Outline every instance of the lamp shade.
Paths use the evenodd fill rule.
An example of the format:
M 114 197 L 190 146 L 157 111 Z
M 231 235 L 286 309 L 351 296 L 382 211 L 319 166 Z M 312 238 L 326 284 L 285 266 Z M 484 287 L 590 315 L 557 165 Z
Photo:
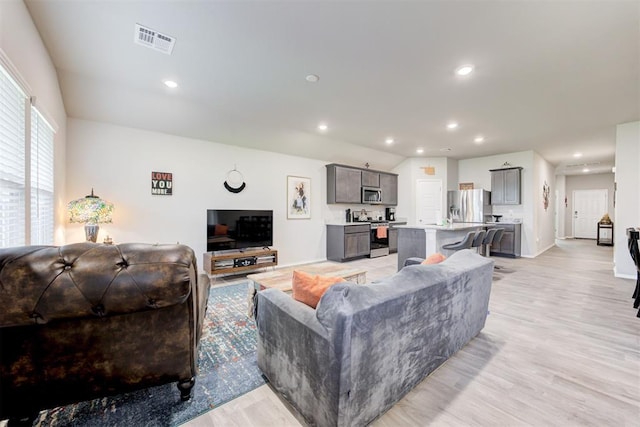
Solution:
M 68 202 L 68 208 L 70 215 L 70 222 L 75 223 L 96 224 L 112 222 L 112 215 L 114 207 L 112 203 L 104 200 L 93 194 L 93 188 L 91 194 L 86 196 L 86 197 Z

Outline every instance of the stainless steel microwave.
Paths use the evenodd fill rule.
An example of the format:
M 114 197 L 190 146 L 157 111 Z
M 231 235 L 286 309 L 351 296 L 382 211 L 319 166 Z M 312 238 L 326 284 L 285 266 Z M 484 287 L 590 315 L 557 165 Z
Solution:
M 372 187 L 362 187 L 362 204 L 383 204 L 382 197 L 382 192 L 380 188 Z

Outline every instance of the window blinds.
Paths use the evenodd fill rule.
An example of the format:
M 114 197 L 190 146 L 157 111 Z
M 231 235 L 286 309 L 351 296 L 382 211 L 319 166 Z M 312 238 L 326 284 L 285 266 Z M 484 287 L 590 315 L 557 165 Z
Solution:
M 27 96 L 0 66 L 0 247 L 6 247 L 24 245 L 26 233 L 25 183 L 25 112 L 27 100 Z
M 31 136 L 30 159 L 31 203 L 30 207 L 31 213 L 31 244 L 53 244 L 54 212 L 54 199 L 53 195 L 54 185 L 54 131 L 44 118 L 35 107 L 31 107 Z

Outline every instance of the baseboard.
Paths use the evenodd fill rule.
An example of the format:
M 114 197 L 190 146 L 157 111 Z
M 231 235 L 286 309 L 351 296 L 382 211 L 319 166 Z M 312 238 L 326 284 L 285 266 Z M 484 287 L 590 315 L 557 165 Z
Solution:
M 554 243 L 544 249 L 540 251 L 533 255 L 521 255 L 522 258 L 527 258 L 531 259 L 535 258 L 548 250 L 552 248 L 557 245 Z
M 637 276 L 631 275 L 626 274 L 618 273 L 614 267 L 614 275 L 616 278 L 620 278 L 627 279 L 636 280 L 637 278 Z

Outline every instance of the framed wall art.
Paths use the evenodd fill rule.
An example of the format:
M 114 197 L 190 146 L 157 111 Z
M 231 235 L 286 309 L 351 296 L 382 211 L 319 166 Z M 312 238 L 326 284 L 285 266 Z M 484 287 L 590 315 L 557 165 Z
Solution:
M 311 191 L 310 178 L 293 176 L 287 176 L 287 219 L 311 219 Z

